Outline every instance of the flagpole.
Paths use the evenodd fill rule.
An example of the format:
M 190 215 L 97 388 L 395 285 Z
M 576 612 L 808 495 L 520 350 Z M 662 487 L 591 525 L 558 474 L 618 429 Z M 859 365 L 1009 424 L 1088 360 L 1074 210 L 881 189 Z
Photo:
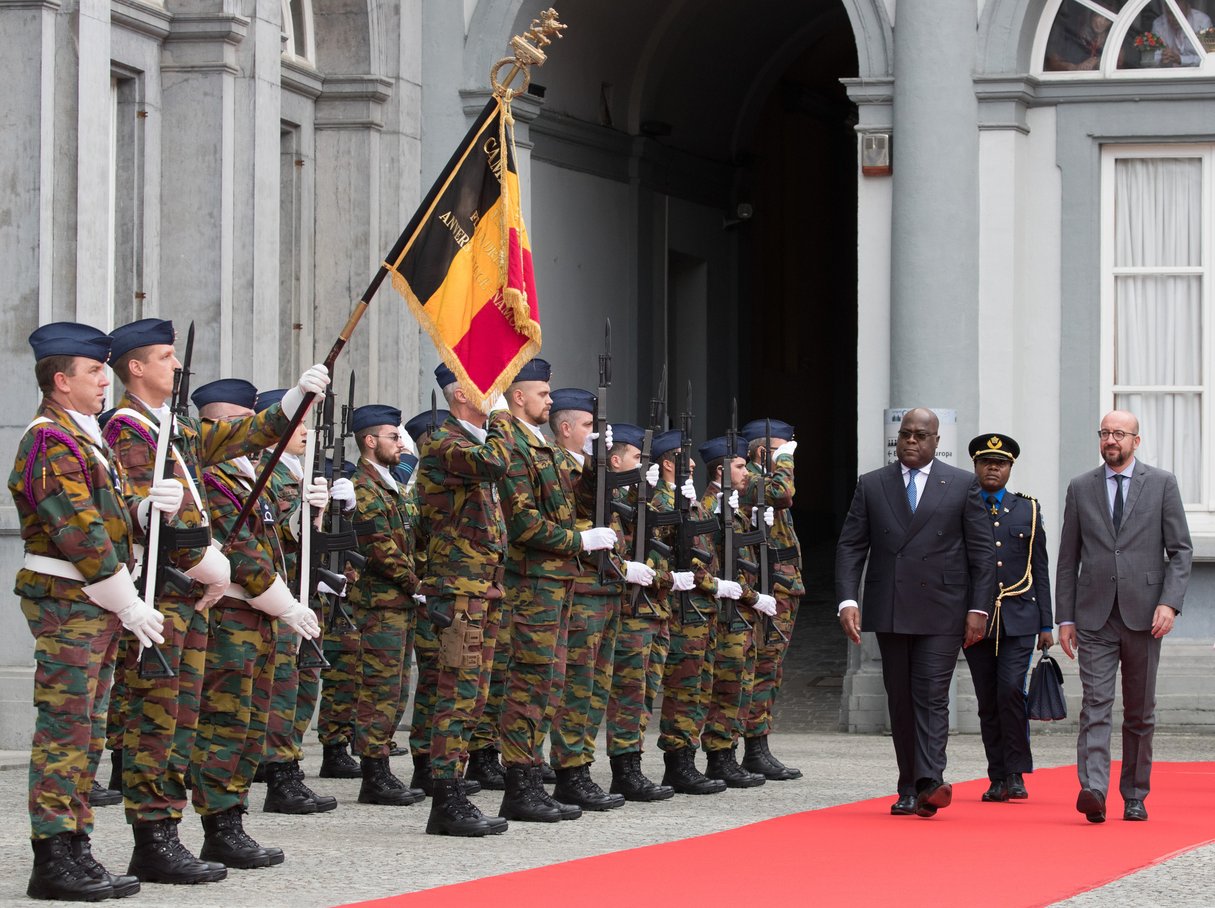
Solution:
M 499 59 L 490 70 L 490 77 L 494 95 L 507 100 L 514 94 L 509 87 L 520 73 L 525 79 L 523 90 L 530 84 L 530 66 L 542 66 L 548 56 L 540 49 L 551 43 L 554 36 L 558 38 L 567 26 L 559 21 L 555 8 L 549 8 L 533 21 L 528 31 L 511 39 L 512 56 Z M 316 396 L 314 392 L 307 392 L 269 457 L 259 465 L 259 472 L 235 522 L 233 533 L 223 547 L 224 555 L 230 554 L 237 537 L 236 531 L 251 513 L 296 430 L 306 415 Z M 376 272 L 323 361 L 330 375 L 338 358 L 389 272 L 388 262 L 396 262 L 415 229 L 413 219 Z M 512 67 L 503 81 L 497 81 L 497 73 L 509 63 Z M 419 213 L 428 209 L 428 199 L 419 209 Z

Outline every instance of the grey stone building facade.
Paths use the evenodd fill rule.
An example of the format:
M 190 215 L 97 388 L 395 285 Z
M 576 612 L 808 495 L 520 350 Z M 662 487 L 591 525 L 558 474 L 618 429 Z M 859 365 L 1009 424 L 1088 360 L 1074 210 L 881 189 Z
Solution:
M 617 418 L 641 419 L 661 369 L 669 365 L 674 413 L 690 381 L 697 439 L 722 431 L 735 393 L 742 419 L 767 410 L 799 425 L 798 529 L 807 545 L 830 547 L 858 474 L 884 461 L 882 411 L 921 403 L 958 410 L 958 438 L 999 429 L 1023 443 L 1014 484 L 1042 499 L 1049 534 L 1057 533 L 1066 479 L 1097 461 L 1094 431 L 1100 413 L 1120 401 L 1145 413 L 1143 458 L 1182 474 L 1198 555 L 1189 604 L 1161 668 L 1165 722 L 1210 724 L 1209 639 L 1215 632 L 1215 426 L 1213 261 L 1215 241 L 1215 61 L 1199 38 L 1207 3 L 1175 0 L 694 0 L 553 0 L 569 29 L 516 107 L 525 210 L 534 250 L 545 345 L 558 385 L 593 385 L 604 316 L 614 323 Z M 37 401 L 25 338 L 40 322 L 76 318 L 104 328 L 150 314 L 198 324 L 197 381 L 234 375 L 277 388 L 326 352 L 360 293 L 486 98 L 489 67 L 546 3 L 529 0 L 0 0 L 0 72 L 0 265 L 11 284 L 0 305 L 10 392 L 0 399 L 0 447 L 12 450 Z M 435 354 L 390 287 L 384 288 L 337 364 L 338 390 L 356 370 L 360 402 L 392 401 L 411 414 L 427 404 Z M 28 744 L 31 644 L 15 602 L 0 614 L 0 747 Z M 865 731 L 885 722 L 875 652 L 855 650 L 840 707 L 843 727 Z M 12 576 L 22 551 L 12 505 L 0 506 L 0 576 Z M 1161 21 L 1178 59 L 1140 54 L 1134 41 Z

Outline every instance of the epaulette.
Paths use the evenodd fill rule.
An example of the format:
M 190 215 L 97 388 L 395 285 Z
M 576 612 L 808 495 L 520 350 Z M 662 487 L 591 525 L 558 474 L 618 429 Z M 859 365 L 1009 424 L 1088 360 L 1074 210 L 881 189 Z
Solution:
M 1019 497 L 1031 501 L 1037 501 L 1036 497 L 1020 492 L 1014 492 Z

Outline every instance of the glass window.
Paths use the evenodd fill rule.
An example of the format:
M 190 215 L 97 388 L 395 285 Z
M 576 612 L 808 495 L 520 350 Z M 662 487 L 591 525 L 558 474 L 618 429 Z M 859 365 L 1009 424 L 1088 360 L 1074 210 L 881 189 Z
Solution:
M 1053 74 L 1152 77 L 1184 75 L 1186 71 L 1215 71 L 1215 29 L 1211 21 L 1215 0 L 1048 0 L 1040 26 L 1036 46 L 1042 74 Z
M 310 60 L 315 57 L 312 30 L 312 12 L 310 0 L 280 0 L 282 53 L 289 56 Z

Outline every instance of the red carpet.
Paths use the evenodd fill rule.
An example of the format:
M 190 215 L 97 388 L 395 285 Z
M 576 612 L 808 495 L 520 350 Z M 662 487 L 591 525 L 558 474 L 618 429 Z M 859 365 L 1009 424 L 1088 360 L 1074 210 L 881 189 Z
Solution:
M 861 905 L 930 903 L 936 908 L 983 908 L 1036 906 L 1053 903 L 1215 840 L 1215 763 L 1156 763 L 1153 772 L 1153 790 L 1146 803 L 1151 818 L 1145 824 L 1121 821 L 1122 801 L 1114 791 L 1105 824 L 1091 824 L 1074 809 L 1077 785 L 1074 766 L 1041 770 L 1026 778 L 1031 800 L 990 805 L 979 802 L 987 780 L 955 784 L 953 805 L 931 819 L 889 816 L 890 797 L 790 815 L 715 834 L 572 861 L 358 904 L 363 908 L 537 904 L 551 901 L 556 893 L 567 892 L 580 908 L 614 908 L 656 895 L 658 886 L 679 895 L 668 904 Z M 1001 872 L 1003 855 L 1019 854 L 1022 869 L 1016 873 Z

